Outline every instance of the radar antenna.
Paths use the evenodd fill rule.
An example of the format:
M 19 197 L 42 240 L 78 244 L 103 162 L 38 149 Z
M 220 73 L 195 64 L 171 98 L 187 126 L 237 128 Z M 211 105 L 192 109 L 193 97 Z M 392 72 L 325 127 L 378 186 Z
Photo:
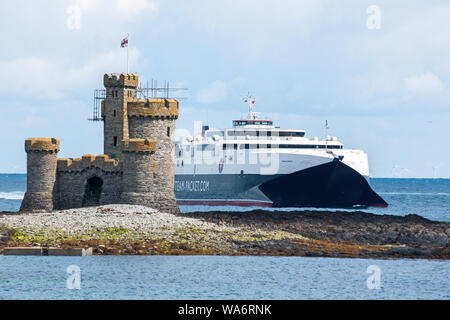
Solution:
M 242 97 L 241 99 L 248 104 L 249 108 L 249 120 L 253 120 L 257 119 L 257 112 L 253 112 L 253 109 L 256 99 L 251 96 L 250 92 L 248 92 L 247 97 Z

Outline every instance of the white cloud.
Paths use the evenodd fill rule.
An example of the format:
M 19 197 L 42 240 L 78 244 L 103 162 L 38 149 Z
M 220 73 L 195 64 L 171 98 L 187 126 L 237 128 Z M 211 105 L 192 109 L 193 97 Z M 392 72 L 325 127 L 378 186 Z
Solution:
M 105 72 L 126 72 L 126 50 L 119 48 L 108 52 L 99 54 L 83 65 L 70 67 L 62 63 L 33 56 L 13 59 L 6 61 L 0 61 L 0 70 L 9 76 L 0 78 L 0 94 L 19 94 L 23 97 L 52 100 L 64 98 L 78 94 L 80 90 L 90 90 L 85 93 L 90 95 L 94 87 Z M 140 53 L 139 49 L 135 47 L 130 47 L 131 65 L 132 67 L 138 64 Z
M 29 107 L 25 107 L 20 111 L 22 111 L 24 116 L 23 119 L 18 122 L 18 125 L 21 129 L 26 128 L 35 127 L 33 128 L 46 126 L 48 124 L 48 120 L 45 117 L 41 116 L 36 107 L 31 107 L 27 106 Z
M 404 87 L 406 91 L 412 94 L 417 95 L 427 95 L 439 93 L 444 90 L 444 85 L 438 76 L 430 72 L 425 73 L 420 75 L 414 75 L 409 77 L 404 80 Z
M 81 8 L 80 9 L 84 10 L 95 9 L 97 5 L 97 0 L 76 0 L 76 5 Z
M 197 100 L 201 103 L 207 104 L 208 103 L 214 103 L 222 101 L 226 98 L 228 89 L 228 85 L 224 82 L 218 80 L 211 83 L 206 87 L 199 90 L 197 96 Z
M 117 7 L 120 12 L 126 14 L 133 16 L 137 15 L 147 10 L 149 11 L 153 11 L 154 12 L 158 10 L 158 2 L 157 2 L 153 0 L 117 0 Z

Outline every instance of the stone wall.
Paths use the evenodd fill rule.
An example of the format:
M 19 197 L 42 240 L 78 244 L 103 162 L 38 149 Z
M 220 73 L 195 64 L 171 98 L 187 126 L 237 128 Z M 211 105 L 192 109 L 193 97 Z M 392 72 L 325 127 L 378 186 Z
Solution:
M 166 211 L 178 211 L 174 189 L 174 144 L 175 122 L 178 116 L 178 101 L 169 99 L 147 99 L 149 100 L 133 102 L 128 104 L 128 125 L 130 138 L 150 138 L 157 141 L 156 150 L 155 154 L 153 158 L 156 163 L 156 169 L 153 178 L 153 182 L 155 190 L 153 198 L 159 209 Z
M 122 140 L 128 139 L 127 103 L 136 99 L 136 88 L 138 84 L 138 75 L 134 74 L 121 74 L 111 73 L 104 75 L 104 83 L 106 91 L 106 97 L 102 102 L 102 115 L 104 122 L 104 153 L 111 157 L 122 161 L 121 146 Z
M 64 209 L 95 205 L 121 203 L 145 205 L 169 212 L 179 212 L 174 191 L 174 145 L 175 121 L 178 117 L 178 101 L 171 99 L 136 99 L 136 92 L 139 77 L 135 74 L 124 74 L 110 73 L 104 75 L 104 83 L 106 90 L 106 97 L 102 102 L 102 115 L 104 122 L 104 156 L 85 155 L 76 159 L 68 158 L 56 159 L 59 148 L 59 140 L 52 138 L 31 138 L 26 140 L 25 147 L 27 154 L 27 190 L 21 207 L 21 211 Z
M 25 150 L 27 154 L 27 190 L 21 205 L 20 211 L 49 211 L 53 210 L 53 195 L 56 178 L 57 154 L 59 150 L 60 144 L 59 140 L 55 138 L 30 138 L 25 140 Z
M 123 141 L 123 157 L 124 161 L 123 165 L 124 171 L 122 185 L 121 203 L 130 204 L 137 204 L 146 205 L 152 207 L 157 207 L 157 205 L 154 201 L 154 193 L 156 192 L 153 181 L 153 176 L 155 169 L 155 163 L 153 159 L 156 148 L 156 143 L 154 140 L 146 139 L 131 139 Z
M 56 185 L 54 195 L 54 209 L 62 209 L 75 208 L 92 205 L 100 205 L 117 203 L 121 193 L 122 173 L 122 167 L 117 160 L 111 159 L 106 155 L 95 156 L 91 155 L 85 155 L 80 159 L 58 159 L 56 181 Z M 89 180 L 92 178 L 98 178 L 102 183 L 101 187 L 99 191 L 99 196 L 97 200 L 86 201 L 86 195 L 89 188 Z

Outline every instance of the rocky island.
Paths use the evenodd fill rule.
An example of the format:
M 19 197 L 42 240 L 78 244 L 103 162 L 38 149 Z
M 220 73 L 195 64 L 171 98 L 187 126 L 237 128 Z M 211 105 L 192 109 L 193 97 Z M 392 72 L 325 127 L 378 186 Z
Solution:
M 376 215 L 359 211 L 282 211 L 256 210 L 248 212 L 196 212 L 185 214 L 180 213 L 174 191 L 174 145 L 175 122 L 179 114 L 179 102 L 167 97 L 139 97 L 139 75 L 126 73 L 106 73 L 103 78 L 104 89 L 98 98 L 101 102 L 91 120 L 102 121 L 104 126 L 104 154 L 98 155 L 85 154 L 79 158 L 58 158 L 60 140 L 56 138 L 29 138 L 25 140 L 25 151 L 27 155 L 27 188 L 19 212 L 0 212 L 0 250 L 6 247 L 62 248 L 93 248 L 94 255 L 252 255 L 333 257 L 449 259 L 448 237 L 450 233 L 450 223 L 431 221 L 416 215 L 398 216 Z
M 360 211 L 276 211 L 256 210 L 248 212 L 213 212 L 167 213 L 144 206 L 136 205 L 106 205 L 101 206 L 36 213 L 28 213 L 6 212 L 0 213 L 0 251 L 5 247 L 23 246 L 28 247 L 34 246 L 68 248 L 83 248 L 92 247 L 95 255 L 239 255 L 373 258 L 407 258 L 450 259 L 449 239 L 450 231 L 450 222 L 431 221 L 417 215 L 398 216 L 373 214 Z

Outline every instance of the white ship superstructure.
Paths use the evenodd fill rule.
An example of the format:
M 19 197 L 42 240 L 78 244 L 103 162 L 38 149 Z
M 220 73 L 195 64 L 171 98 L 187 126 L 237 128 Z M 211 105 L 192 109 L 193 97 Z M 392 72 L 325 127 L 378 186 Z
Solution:
M 253 107 L 255 100 L 249 96 L 245 99 L 249 104 L 249 119 L 234 120 L 232 128 L 214 129 L 204 126 L 202 134 L 195 137 L 186 137 L 175 145 L 175 190 L 179 204 L 193 204 L 261 206 L 321 206 L 388 205 L 368 186 L 369 168 L 367 155 L 363 150 L 346 149 L 337 137 L 328 136 L 324 139 L 306 137 L 306 130 L 290 129 L 283 129 L 274 126 L 273 121 L 258 119 Z

